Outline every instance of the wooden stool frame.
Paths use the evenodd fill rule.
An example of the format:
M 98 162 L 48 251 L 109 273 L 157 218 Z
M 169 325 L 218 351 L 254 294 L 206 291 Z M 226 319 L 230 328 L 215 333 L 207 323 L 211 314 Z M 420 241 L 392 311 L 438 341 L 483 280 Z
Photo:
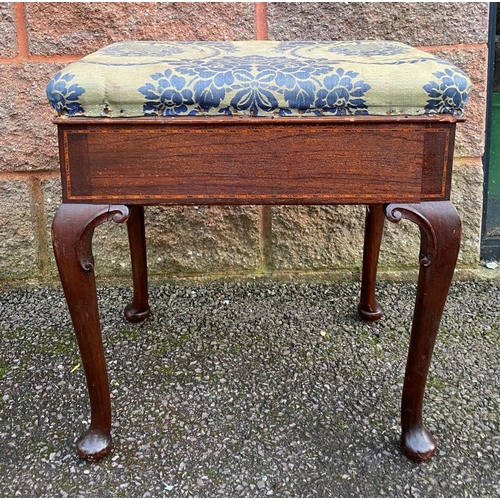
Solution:
M 401 406 L 401 446 L 406 456 L 417 461 L 429 459 L 436 452 L 436 440 L 423 424 L 422 409 L 426 381 L 437 332 L 457 259 L 461 235 L 460 218 L 449 199 L 456 118 L 449 115 L 428 115 L 411 117 L 355 116 L 286 118 L 232 117 L 180 117 L 121 119 L 70 118 L 58 120 L 63 202 L 53 221 L 53 245 L 61 279 L 78 341 L 90 395 L 91 424 L 76 443 L 79 456 L 88 460 L 100 460 L 111 450 L 111 405 L 98 311 L 92 252 L 92 238 L 95 227 L 106 221 L 127 222 L 131 256 L 134 290 L 132 302 L 124 309 L 128 321 L 143 321 L 149 313 L 143 206 L 159 204 L 181 205 L 282 204 L 362 204 L 367 206 L 361 294 L 358 310 L 362 319 L 372 321 L 381 318 L 382 310 L 376 299 L 375 287 L 378 259 L 385 218 L 395 223 L 404 218 L 417 224 L 421 232 L 420 270 Z

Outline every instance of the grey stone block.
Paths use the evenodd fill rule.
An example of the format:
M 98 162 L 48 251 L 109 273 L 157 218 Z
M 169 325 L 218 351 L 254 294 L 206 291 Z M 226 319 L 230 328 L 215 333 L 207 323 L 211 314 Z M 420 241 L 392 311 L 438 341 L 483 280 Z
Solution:
M 269 38 L 276 40 L 335 40 L 380 39 L 394 40 L 413 45 L 442 45 L 487 43 L 489 3 L 481 3 L 463 2 L 438 3 L 420 2 L 310 2 L 273 2 L 268 5 Z
M 32 215 L 30 190 L 27 181 L 9 180 L 0 180 L 0 198 L 1 202 L 0 213 L 0 279 L 7 280 L 11 279 L 32 278 L 38 274 L 37 263 L 37 255 L 34 224 Z
M 454 167 L 452 190 L 452 199 L 460 215 L 462 222 L 462 243 L 458 261 L 459 265 L 473 265 L 478 263 L 480 257 L 481 227 L 483 200 L 483 167 L 479 159 L 469 159 L 467 160 L 457 161 Z
M 256 271 L 260 265 L 259 234 L 259 216 L 257 207 L 249 207 L 229 206 L 225 207 L 205 206 L 194 206 L 190 207 L 147 207 L 146 212 L 146 228 L 149 264 L 152 273 L 161 275 L 175 273 L 216 273 L 227 274 L 244 271 Z
M 95 263 L 95 269 L 96 277 L 113 277 L 130 276 L 131 272 L 126 225 L 107 222 L 97 227 L 94 233 L 93 242 L 93 251 Z M 46 180 L 43 184 L 45 210 L 47 221 L 47 231 L 50 236 L 52 221 L 55 214 L 62 201 L 61 188 L 60 180 L 57 178 Z M 49 248 L 51 263 L 52 277 L 58 276 L 52 248 Z
M 236 272 L 257 270 L 260 264 L 259 239 L 259 224 L 258 209 L 254 207 L 210 207 L 206 206 L 186 207 L 161 207 L 146 207 L 146 236 L 148 255 L 148 271 L 150 276 L 164 276 L 175 273 L 188 274 L 206 274 L 213 273 L 228 274 Z M 131 276 L 131 271 L 126 224 L 116 224 L 108 221 L 97 228 L 94 235 L 93 246 L 96 276 L 110 277 Z M 61 201 L 60 179 L 50 179 L 43 183 L 47 221 L 47 231 L 50 231 L 52 220 Z M 55 273 L 55 262 L 51 250 L 52 267 Z
M 254 7 L 252 3 L 237 2 L 233 3 L 223 2 L 215 3 L 195 2 L 166 3 L 116 2 L 74 2 L 65 4 L 64 8 L 53 2 L 26 3 L 27 23 L 31 52 L 35 54 L 68 54 L 85 55 L 116 41 L 131 40 L 242 40 L 255 38 L 254 19 Z
M 46 96 L 45 88 L 51 78 L 61 66 L 56 64 L 5 64 L 0 66 L 0 125 L 0 171 L 25 171 L 58 169 L 57 152 L 57 133 L 56 128 L 52 123 L 53 113 Z
M 0 3 L 0 57 L 14 57 L 16 53 L 17 49 L 16 35 L 15 22 L 13 8 L 13 3 L 9 2 L 4 3 Z
M 362 237 L 364 229 L 364 208 L 359 206 L 280 206 L 272 208 L 272 260 L 274 268 L 282 270 L 323 270 L 344 268 L 361 265 L 362 253 Z
M 281 270 L 325 270 L 361 267 L 362 259 L 364 224 L 364 208 L 359 206 L 341 206 L 337 207 L 321 206 L 273 208 L 273 238 L 272 257 L 274 268 Z M 461 250 L 459 256 L 459 265 L 476 264 L 479 258 L 482 200 L 482 183 L 483 175 L 481 167 L 475 159 L 466 161 L 458 161 L 454 171 L 452 194 L 452 199 L 462 219 L 463 231 Z M 420 245 L 419 229 L 416 225 L 403 219 L 398 225 L 386 221 L 380 256 L 380 267 L 387 269 L 404 268 L 417 265 Z
M 455 157 L 480 157 L 484 153 L 487 88 L 486 88 L 488 65 L 488 51 L 486 46 L 480 47 L 455 47 L 432 49 L 433 53 L 451 62 L 468 74 L 472 81 L 473 89 L 464 114 L 465 122 L 457 124 L 455 151 Z

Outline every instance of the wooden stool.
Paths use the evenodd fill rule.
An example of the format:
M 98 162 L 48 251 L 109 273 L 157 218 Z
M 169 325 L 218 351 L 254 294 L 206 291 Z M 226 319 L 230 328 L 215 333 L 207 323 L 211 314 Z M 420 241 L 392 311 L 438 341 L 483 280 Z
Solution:
M 455 128 L 471 90 L 469 78 L 449 62 L 396 42 L 247 42 L 119 42 L 88 56 L 57 73 L 47 87 L 48 98 L 57 113 L 63 193 L 63 202 L 53 222 L 53 243 L 57 263 L 79 345 L 90 394 L 91 426 L 76 443 L 79 456 L 92 461 L 104 457 L 111 449 L 111 404 L 100 327 L 91 247 L 94 228 L 105 221 L 127 222 L 133 271 L 134 295 L 124 314 L 129 321 L 142 321 L 149 315 L 143 206 L 158 204 L 264 204 L 365 204 L 367 212 L 359 315 L 369 321 L 380 319 L 382 311 L 374 296 L 377 264 L 385 216 L 394 223 L 406 218 L 419 226 L 421 234 L 420 273 L 402 400 L 402 449 L 411 460 L 426 460 L 435 453 L 437 443 L 422 421 L 422 406 L 426 380 L 438 328 L 458 254 L 461 234 L 460 219 L 449 199 Z

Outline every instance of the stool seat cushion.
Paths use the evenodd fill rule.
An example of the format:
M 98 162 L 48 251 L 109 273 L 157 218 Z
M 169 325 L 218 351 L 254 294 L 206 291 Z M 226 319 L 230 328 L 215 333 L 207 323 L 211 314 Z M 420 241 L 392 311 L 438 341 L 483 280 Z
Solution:
M 301 42 L 248 41 L 234 42 L 142 42 L 115 43 L 72 63 L 56 74 L 47 87 L 47 97 L 58 116 L 121 117 L 188 115 L 322 116 L 367 114 L 372 115 L 418 115 L 435 113 L 462 114 L 471 90 L 470 80 L 461 70 L 445 60 L 398 42 L 382 41 L 322 42 L 307 41 Z

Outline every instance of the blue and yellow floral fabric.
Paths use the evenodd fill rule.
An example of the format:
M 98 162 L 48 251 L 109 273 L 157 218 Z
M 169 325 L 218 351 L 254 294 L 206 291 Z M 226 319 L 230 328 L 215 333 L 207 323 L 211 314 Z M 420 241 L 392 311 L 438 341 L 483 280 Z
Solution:
M 123 117 L 183 115 L 253 115 L 257 116 L 348 115 L 417 115 L 435 113 L 462 114 L 471 90 L 470 80 L 460 69 L 435 56 L 401 43 L 384 41 L 312 42 L 241 41 L 237 42 L 119 42 L 104 48 L 68 66 L 56 74 L 47 87 L 47 97 L 58 116 Z

